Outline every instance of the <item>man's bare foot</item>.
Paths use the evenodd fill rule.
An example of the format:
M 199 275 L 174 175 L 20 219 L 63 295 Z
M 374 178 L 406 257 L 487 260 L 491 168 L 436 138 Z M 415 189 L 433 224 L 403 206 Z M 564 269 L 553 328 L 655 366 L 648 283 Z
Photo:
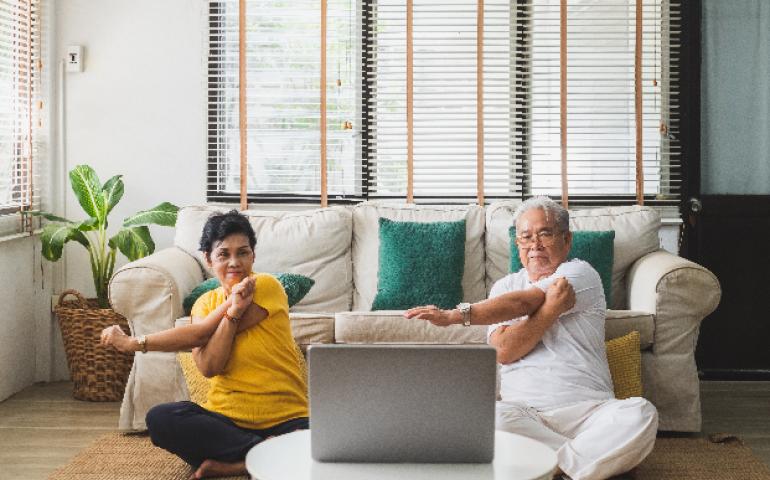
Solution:
M 191 479 L 198 479 L 241 475 L 248 474 L 245 466 L 245 461 L 234 463 L 226 463 L 208 459 L 204 461 L 196 471 L 192 475 Z

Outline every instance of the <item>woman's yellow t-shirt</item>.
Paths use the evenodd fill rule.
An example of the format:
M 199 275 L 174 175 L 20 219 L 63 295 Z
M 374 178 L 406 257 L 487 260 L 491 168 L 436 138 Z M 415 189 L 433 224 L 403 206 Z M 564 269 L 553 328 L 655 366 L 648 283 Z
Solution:
M 268 316 L 258 324 L 237 334 L 234 341 L 229 359 L 222 373 L 213 377 L 204 408 L 225 415 L 241 427 L 252 429 L 266 429 L 292 419 L 308 416 L 308 405 L 306 381 L 302 373 L 300 353 L 295 345 L 289 322 L 287 296 L 280 282 L 273 276 L 266 274 L 251 274 L 255 279 L 254 303 L 268 311 Z M 204 318 L 226 300 L 224 289 L 220 287 L 201 296 L 192 307 L 192 316 Z

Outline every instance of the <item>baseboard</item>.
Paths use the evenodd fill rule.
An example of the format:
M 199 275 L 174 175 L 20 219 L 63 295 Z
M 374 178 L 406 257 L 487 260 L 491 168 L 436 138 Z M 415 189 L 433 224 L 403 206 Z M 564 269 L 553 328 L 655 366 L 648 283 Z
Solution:
M 770 381 L 770 369 L 705 369 L 703 370 L 699 370 L 699 378 L 702 380 L 751 381 Z

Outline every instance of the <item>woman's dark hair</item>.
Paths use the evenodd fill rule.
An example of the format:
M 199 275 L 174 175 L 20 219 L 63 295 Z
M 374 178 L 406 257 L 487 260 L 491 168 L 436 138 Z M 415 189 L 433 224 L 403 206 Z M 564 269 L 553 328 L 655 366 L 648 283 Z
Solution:
M 256 244 L 256 240 L 255 233 L 247 218 L 236 210 L 234 209 L 226 213 L 215 213 L 210 216 L 203 228 L 202 234 L 199 245 L 199 250 L 207 254 L 210 254 L 215 243 L 223 240 L 227 237 L 233 234 L 244 234 L 248 239 L 250 246 L 253 250 Z

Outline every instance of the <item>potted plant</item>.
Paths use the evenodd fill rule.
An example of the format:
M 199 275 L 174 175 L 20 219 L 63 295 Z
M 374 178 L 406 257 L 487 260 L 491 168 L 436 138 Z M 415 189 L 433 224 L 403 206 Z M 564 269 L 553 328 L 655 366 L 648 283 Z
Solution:
M 44 212 L 32 212 L 50 221 L 43 229 L 41 239 L 43 256 L 50 261 L 61 259 L 64 243 L 75 241 L 87 249 L 97 298 L 85 300 L 77 291 L 69 290 L 62 293 L 55 311 L 59 320 L 71 375 L 74 383 L 74 396 L 79 399 L 101 401 L 115 401 L 122 397 L 133 357 L 99 346 L 99 336 L 102 329 L 115 323 L 127 328 L 126 320 L 109 307 L 108 285 L 113 273 L 117 249 L 132 261 L 153 253 L 155 246 L 147 225 L 175 226 L 178 206 L 165 202 L 124 219 L 121 230 L 109 238 L 107 232 L 109 214 L 123 196 L 124 184 L 120 175 L 113 176 L 102 185 L 94 169 L 87 165 L 78 165 L 68 173 L 72 188 L 87 217 L 84 221 L 76 222 Z M 76 295 L 77 301 L 63 301 L 68 294 Z

